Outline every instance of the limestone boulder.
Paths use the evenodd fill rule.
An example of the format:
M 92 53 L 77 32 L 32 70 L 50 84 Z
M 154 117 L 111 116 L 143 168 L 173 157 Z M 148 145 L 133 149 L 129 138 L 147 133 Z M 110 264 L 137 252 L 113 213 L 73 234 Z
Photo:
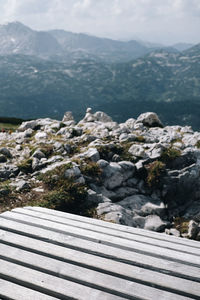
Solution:
M 150 127 L 163 127 L 163 125 L 159 118 L 157 114 L 153 112 L 147 112 L 142 114 L 137 118 L 136 123 L 141 123 L 145 126 Z

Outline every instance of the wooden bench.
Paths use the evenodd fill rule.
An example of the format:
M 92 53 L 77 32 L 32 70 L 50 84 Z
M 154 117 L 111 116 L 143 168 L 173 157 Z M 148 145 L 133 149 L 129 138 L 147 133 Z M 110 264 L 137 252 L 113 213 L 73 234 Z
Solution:
M 59 299 L 79 299 L 89 300 L 132 299 L 173 300 L 200 299 L 200 242 L 184 239 L 144 230 L 120 225 L 39 207 L 23 207 L 0 214 L 0 299 L 34 300 Z

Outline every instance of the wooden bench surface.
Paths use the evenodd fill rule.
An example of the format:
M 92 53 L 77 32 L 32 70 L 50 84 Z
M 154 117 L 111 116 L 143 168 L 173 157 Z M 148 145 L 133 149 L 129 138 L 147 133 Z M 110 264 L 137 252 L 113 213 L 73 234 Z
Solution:
M 5 212 L 0 215 L 0 299 L 34 300 L 47 299 L 82 299 L 86 300 L 123 299 L 181 300 L 188 299 L 200 299 L 200 242 L 193 241 L 135 228 L 120 225 L 39 207 L 24 207 Z

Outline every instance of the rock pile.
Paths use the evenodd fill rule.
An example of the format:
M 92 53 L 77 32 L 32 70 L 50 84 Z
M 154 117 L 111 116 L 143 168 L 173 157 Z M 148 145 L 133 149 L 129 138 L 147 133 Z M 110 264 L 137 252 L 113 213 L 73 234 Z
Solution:
M 80 197 L 82 202 L 77 213 L 83 213 L 83 200 L 91 215 L 105 220 L 131 226 L 163 232 L 174 235 L 200 240 L 200 133 L 192 131 L 191 127 L 171 126 L 164 127 L 155 113 L 145 113 L 139 116 L 136 120 L 132 118 L 121 124 L 114 122 L 108 115 L 103 112 L 92 113 L 92 109 L 87 109 L 86 116 L 77 124 L 70 112 L 65 113 L 62 122 L 48 118 L 35 120 L 22 123 L 18 130 L 12 133 L 0 132 L 0 202 L 1 211 L 24 204 L 50 205 L 54 207 L 70 211 L 70 205 L 65 206 L 66 200 L 70 202 L 70 195 L 78 202 Z

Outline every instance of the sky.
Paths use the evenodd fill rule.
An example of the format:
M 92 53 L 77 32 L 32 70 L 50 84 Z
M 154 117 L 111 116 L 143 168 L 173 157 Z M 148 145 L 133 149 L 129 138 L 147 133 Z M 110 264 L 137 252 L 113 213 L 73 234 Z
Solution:
M 160 43 L 168 45 L 180 42 L 195 43 L 200 43 L 200 36 L 199 32 L 200 26 L 200 0 L 0 0 L 0 24 L 15 21 L 19 21 L 36 30 L 62 29 L 74 32 L 81 32 L 102 37 L 124 40 L 136 39 Z

